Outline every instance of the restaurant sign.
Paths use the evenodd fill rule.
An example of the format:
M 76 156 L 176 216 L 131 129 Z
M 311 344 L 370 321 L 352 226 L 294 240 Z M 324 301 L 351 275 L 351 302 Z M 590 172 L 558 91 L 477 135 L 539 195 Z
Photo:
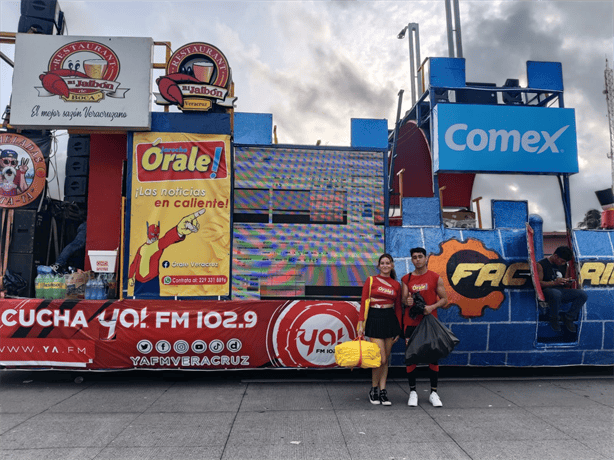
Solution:
M 16 40 L 11 119 L 10 124 L 16 127 L 40 129 L 51 128 L 73 128 L 150 130 L 150 116 L 149 112 L 153 42 L 151 38 L 53 36 L 32 34 L 17 34 Z
M 169 59 L 166 69 L 166 75 L 159 77 L 156 81 L 159 91 L 156 95 L 156 103 L 160 105 L 175 105 L 183 111 L 210 111 L 218 107 L 222 109 L 232 108 L 236 98 L 231 93 L 232 82 L 231 71 L 226 58 L 220 50 L 208 43 L 190 43 L 179 48 Z

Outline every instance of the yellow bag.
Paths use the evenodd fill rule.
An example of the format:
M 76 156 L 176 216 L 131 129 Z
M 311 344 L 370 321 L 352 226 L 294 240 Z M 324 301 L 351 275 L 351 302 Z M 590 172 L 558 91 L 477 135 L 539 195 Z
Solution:
M 335 347 L 335 361 L 339 366 L 352 368 L 356 367 L 367 368 L 376 368 L 381 366 L 381 355 L 379 347 L 376 343 L 365 341 L 363 337 L 358 337 L 352 341 L 348 341 L 340 344 Z

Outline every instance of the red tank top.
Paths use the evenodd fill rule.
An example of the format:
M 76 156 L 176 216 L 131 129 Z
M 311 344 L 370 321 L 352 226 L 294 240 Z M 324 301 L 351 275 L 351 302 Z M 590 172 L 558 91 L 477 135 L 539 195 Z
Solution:
M 427 305 L 435 304 L 439 299 L 437 292 L 437 284 L 440 277 L 437 273 L 429 270 L 424 274 L 422 275 L 409 274 L 403 275 L 401 282 L 408 287 L 410 294 L 415 293 L 420 293 Z M 405 307 L 405 313 L 402 324 L 405 326 L 417 326 L 423 317 L 423 315 L 419 315 L 415 319 L 411 319 L 409 315 L 410 307 Z M 435 309 L 432 314 L 437 318 L 437 309 Z

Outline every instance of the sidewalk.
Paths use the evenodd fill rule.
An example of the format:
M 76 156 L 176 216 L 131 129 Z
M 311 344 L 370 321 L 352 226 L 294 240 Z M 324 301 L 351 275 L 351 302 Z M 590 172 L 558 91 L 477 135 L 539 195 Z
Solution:
M 370 405 L 367 398 L 370 382 L 365 371 L 310 372 L 305 378 L 293 371 L 163 373 L 143 372 L 76 373 L 55 371 L 4 371 L 0 372 L 0 460 L 53 459 L 97 460 L 284 459 L 384 459 L 540 459 L 614 459 L 614 381 L 611 376 L 540 378 L 441 378 L 439 391 L 444 407 L 434 409 L 428 402 L 428 380 L 418 379 L 419 407 L 408 408 L 408 385 L 398 369 L 389 381 L 388 392 L 393 405 L 389 407 Z M 74 383 L 75 376 L 84 376 L 83 383 Z

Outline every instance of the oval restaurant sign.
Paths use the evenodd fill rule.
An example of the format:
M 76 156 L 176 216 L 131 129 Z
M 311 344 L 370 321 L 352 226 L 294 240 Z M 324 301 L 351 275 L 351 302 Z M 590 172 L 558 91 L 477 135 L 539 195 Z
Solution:
M 119 89 L 120 83 L 116 81 L 120 72 L 120 62 L 115 52 L 104 44 L 92 41 L 81 40 L 67 44 L 58 49 L 50 58 L 47 72 L 39 76 L 43 87 L 38 89 L 40 98 L 56 95 L 66 102 L 98 102 L 106 97 L 123 98 L 128 89 Z
M 429 259 L 429 268 L 442 276 L 450 305 L 457 305 L 462 316 L 466 318 L 482 316 L 484 308 L 498 309 L 505 298 L 503 290 L 513 288 L 533 288 L 530 276 L 529 263 L 521 262 L 506 264 L 496 252 L 486 249 L 481 241 L 470 238 L 462 243 L 454 239 L 448 240 L 441 245 L 442 252 L 437 255 L 431 255 Z
M 158 78 L 156 82 L 160 93 L 156 95 L 156 103 L 160 105 L 177 105 L 180 110 L 201 111 L 210 111 L 214 105 L 226 108 L 232 108 L 236 98 L 228 93 L 232 82 L 231 71 L 226 58 L 220 50 L 208 43 L 190 43 L 178 49 L 171 57 L 166 68 L 166 75 Z
M 39 147 L 31 140 L 21 135 L 8 133 L 2 133 L 0 137 L 0 207 L 7 208 L 18 208 L 28 204 L 38 197 L 44 188 L 47 172 L 44 157 Z

